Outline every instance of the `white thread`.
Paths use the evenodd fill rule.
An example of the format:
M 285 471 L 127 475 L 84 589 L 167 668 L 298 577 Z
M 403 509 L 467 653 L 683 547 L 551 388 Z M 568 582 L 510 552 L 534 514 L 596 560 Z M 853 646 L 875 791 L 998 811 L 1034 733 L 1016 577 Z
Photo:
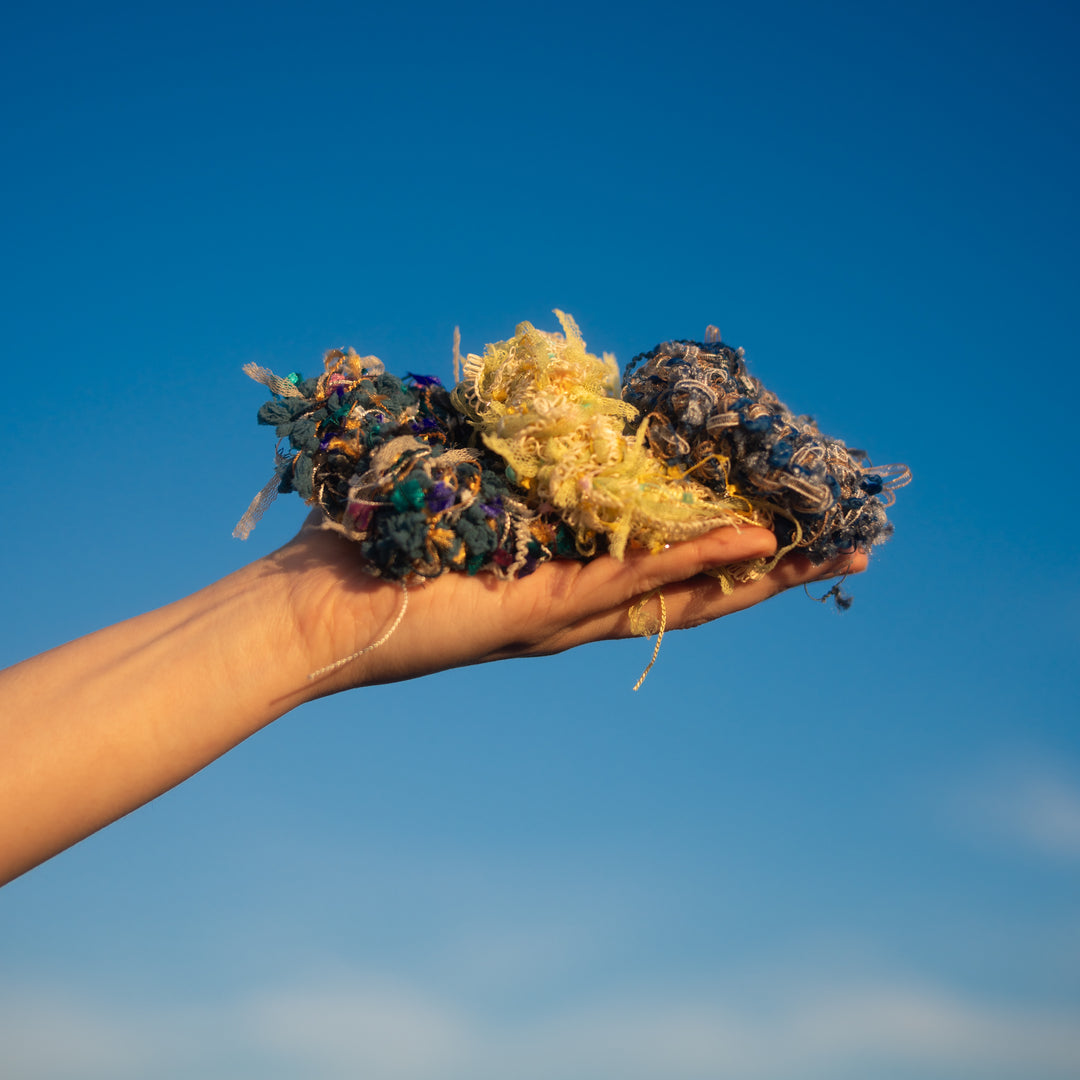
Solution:
M 408 590 L 405 583 L 401 581 L 402 599 L 397 615 L 389 629 L 376 641 L 350 655 L 332 663 L 311 673 L 307 676 L 309 681 L 315 680 L 340 668 L 358 658 L 377 649 L 386 643 L 397 630 L 405 615 L 408 605 Z

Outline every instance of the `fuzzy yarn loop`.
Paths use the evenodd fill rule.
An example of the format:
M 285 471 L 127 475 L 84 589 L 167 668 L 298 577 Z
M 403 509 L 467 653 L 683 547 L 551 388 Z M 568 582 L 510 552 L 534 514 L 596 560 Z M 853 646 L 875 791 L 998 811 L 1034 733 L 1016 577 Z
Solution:
M 323 512 L 326 525 L 357 543 L 369 573 L 404 581 L 457 571 L 521 577 L 552 557 L 586 559 L 605 551 L 620 559 L 629 548 L 654 550 L 728 524 L 761 524 L 776 531 L 782 552 L 799 547 L 815 562 L 884 541 L 892 530 L 884 511 L 911 476 L 904 466 L 872 467 L 865 455 L 821 434 L 809 417 L 797 417 L 746 371 L 742 350 L 729 348 L 710 327 L 706 342 L 670 341 L 634 358 L 621 383 L 614 357 L 590 355 L 572 318 L 556 311 L 564 332 L 548 333 L 522 322 L 512 338 L 466 357 L 461 380 L 450 393 L 434 376 L 392 377 L 377 359 L 338 349 L 326 354 L 323 374 L 305 380 L 295 373 L 283 378 L 253 364 L 244 369 L 275 395 L 259 410 L 259 422 L 274 427 L 279 440 L 274 476 L 256 497 L 233 533 L 245 538 L 277 493 L 295 492 Z M 717 572 L 725 587 L 763 575 L 776 561 L 757 560 Z

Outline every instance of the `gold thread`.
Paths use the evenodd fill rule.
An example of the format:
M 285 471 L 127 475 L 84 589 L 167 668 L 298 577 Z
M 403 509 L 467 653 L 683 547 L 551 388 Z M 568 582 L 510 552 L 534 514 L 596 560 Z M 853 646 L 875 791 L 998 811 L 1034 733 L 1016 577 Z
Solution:
M 640 689 L 657 660 L 666 627 L 667 618 L 666 603 L 663 593 L 658 589 L 648 594 L 637 603 L 631 607 L 629 614 L 632 631 L 643 636 L 650 636 L 644 617 L 644 609 L 649 600 L 655 595 L 659 598 L 660 606 L 660 620 L 658 634 L 650 661 L 632 689 L 634 693 Z

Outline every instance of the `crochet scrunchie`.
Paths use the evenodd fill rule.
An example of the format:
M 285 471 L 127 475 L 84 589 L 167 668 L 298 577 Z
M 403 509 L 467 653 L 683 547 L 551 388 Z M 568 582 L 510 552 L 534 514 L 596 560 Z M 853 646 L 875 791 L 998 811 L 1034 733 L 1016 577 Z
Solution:
M 871 467 L 867 456 L 821 434 L 809 417 L 797 417 L 746 371 L 742 350 L 725 346 L 711 327 L 704 343 L 670 341 L 634 358 L 621 382 L 614 357 L 590 355 L 572 318 L 556 311 L 564 333 L 546 333 L 522 322 L 513 337 L 460 360 L 455 337 L 455 369 L 464 375 L 450 392 L 433 376 L 387 374 L 380 360 L 340 349 L 328 352 L 320 376 L 281 378 L 252 364 L 244 370 L 275 395 L 259 411 L 259 422 L 274 427 L 280 442 L 274 475 L 236 527 L 235 535 L 246 538 L 275 494 L 295 491 L 324 514 L 325 524 L 357 543 L 369 573 L 400 580 L 434 577 L 450 570 L 523 577 L 549 558 L 589 558 L 604 551 L 620 559 L 629 547 L 653 550 L 725 525 L 758 524 L 775 530 L 782 553 L 799 548 L 815 563 L 884 541 L 892 530 L 884 511 L 911 473 L 903 466 Z M 726 584 L 761 576 L 776 562 L 757 560 L 718 572 Z

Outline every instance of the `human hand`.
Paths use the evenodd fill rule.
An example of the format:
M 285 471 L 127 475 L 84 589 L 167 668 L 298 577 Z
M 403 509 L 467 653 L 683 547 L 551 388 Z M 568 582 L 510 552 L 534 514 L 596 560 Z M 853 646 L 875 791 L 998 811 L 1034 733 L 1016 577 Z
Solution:
M 454 572 L 408 589 L 408 610 L 392 635 L 376 649 L 369 649 L 393 625 L 404 598 L 399 584 L 370 576 L 364 570 L 353 545 L 338 534 L 318 528 L 318 515 L 312 515 L 299 536 L 270 558 L 292 576 L 291 601 L 296 637 L 307 648 L 311 672 L 318 672 L 348 656 L 354 658 L 312 680 L 312 698 L 361 685 L 402 680 L 453 667 L 507 658 L 550 654 L 593 641 L 633 636 L 629 610 L 655 589 L 664 593 L 668 630 L 693 627 L 759 603 L 791 587 L 866 569 L 867 555 L 857 552 L 816 567 L 800 556 L 787 556 L 766 577 L 725 592 L 719 581 L 704 571 L 749 559 L 772 556 L 777 545 L 773 534 L 759 527 L 726 527 L 655 553 L 631 552 L 623 562 L 604 555 L 587 563 L 554 559 L 524 578 L 504 581 L 486 573 L 472 577 Z

